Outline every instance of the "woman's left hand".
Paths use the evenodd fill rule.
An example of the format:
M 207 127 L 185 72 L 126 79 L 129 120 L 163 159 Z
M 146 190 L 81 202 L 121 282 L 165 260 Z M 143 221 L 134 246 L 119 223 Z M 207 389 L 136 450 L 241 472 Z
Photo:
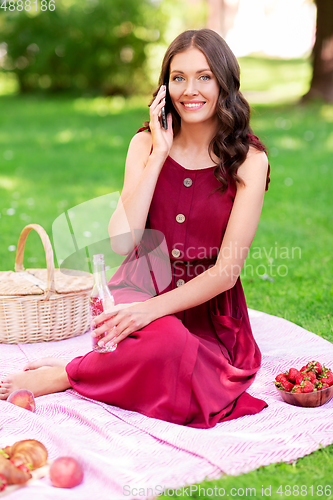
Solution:
M 136 302 L 128 304 L 118 304 L 111 309 L 94 318 L 93 324 L 96 328 L 90 333 L 94 337 L 98 337 L 107 332 L 107 334 L 97 343 L 101 347 L 108 343 L 108 345 L 113 345 L 117 344 L 129 335 L 134 332 L 141 329 L 155 319 L 152 313 L 152 308 L 148 301 L 143 302 Z M 102 325 L 98 326 L 100 323 L 104 323 Z

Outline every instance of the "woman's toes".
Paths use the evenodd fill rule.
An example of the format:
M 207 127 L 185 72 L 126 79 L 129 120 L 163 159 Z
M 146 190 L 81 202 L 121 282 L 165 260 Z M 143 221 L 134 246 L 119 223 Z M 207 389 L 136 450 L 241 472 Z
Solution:
M 68 362 L 62 359 L 50 357 L 46 357 L 40 359 L 29 362 L 28 364 L 23 367 L 23 370 L 26 371 L 33 370 L 44 367 L 65 366 Z
M 42 366 L 41 362 L 43 361 L 40 359 L 38 360 L 32 361 L 27 364 L 23 367 L 23 371 L 27 371 L 36 369 Z M 43 359 L 44 361 L 44 358 Z
M 0 392 L 0 399 L 7 399 L 11 391 L 11 384 L 7 382 L 3 382 L 1 383 Z

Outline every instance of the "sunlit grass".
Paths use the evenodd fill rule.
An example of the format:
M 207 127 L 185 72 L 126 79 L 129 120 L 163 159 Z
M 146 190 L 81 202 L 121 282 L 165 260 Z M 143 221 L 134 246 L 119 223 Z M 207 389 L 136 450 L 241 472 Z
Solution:
M 309 87 L 311 76 L 311 66 L 308 60 L 303 59 L 287 60 L 273 59 L 261 57 L 245 57 L 239 59 L 241 70 L 241 89 L 246 97 L 253 103 L 283 103 L 295 101 L 300 96 L 305 94 Z
M 0 95 L 13 95 L 17 94 L 19 90 L 19 86 L 18 81 L 16 77 L 17 76 L 12 73 L 6 73 L 0 70 Z

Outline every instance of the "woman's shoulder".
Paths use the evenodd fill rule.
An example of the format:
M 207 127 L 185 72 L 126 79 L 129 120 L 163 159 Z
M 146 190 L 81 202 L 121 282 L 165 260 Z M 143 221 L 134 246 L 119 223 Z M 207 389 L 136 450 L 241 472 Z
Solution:
M 265 190 L 267 192 L 270 181 L 270 173 L 271 169 L 267 155 L 267 151 L 265 146 L 258 137 L 252 134 L 247 135 L 249 142 L 249 150 L 247 155 L 246 160 L 250 160 L 250 162 L 244 161 L 247 167 L 249 163 L 253 164 L 252 165 L 251 169 L 258 168 L 257 172 L 263 171 L 266 175 L 266 183 Z
M 133 137 L 130 143 L 129 149 L 129 153 L 141 156 L 148 157 L 151 151 L 152 145 L 152 139 L 150 131 L 146 128 L 141 128 Z
M 244 166 L 243 170 L 247 169 L 249 164 L 254 164 L 258 166 L 259 169 L 260 167 L 268 169 L 268 160 L 267 155 L 266 148 L 262 142 L 261 142 L 257 136 L 251 134 L 247 134 L 248 144 L 249 146 L 245 161 L 240 167 L 240 168 Z
M 267 190 L 269 181 L 269 175 L 270 169 L 265 149 L 256 147 L 256 145 L 250 144 L 248 152 L 245 160 L 240 166 L 237 171 L 237 175 L 241 180 L 243 186 L 248 186 L 252 184 L 256 184 L 260 179 L 266 180 L 265 190 Z

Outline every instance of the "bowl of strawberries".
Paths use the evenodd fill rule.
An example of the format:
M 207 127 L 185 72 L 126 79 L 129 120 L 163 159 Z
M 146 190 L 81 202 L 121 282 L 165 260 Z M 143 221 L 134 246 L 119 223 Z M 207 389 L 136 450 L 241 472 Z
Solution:
M 296 406 L 309 407 L 317 407 L 322 405 L 328 401 L 333 397 L 333 374 L 332 370 L 326 367 L 317 361 L 311 361 L 299 369 L 292 367 L 286 372 L 278 374 L 275 379 L 275 385 L 285 402 Z

